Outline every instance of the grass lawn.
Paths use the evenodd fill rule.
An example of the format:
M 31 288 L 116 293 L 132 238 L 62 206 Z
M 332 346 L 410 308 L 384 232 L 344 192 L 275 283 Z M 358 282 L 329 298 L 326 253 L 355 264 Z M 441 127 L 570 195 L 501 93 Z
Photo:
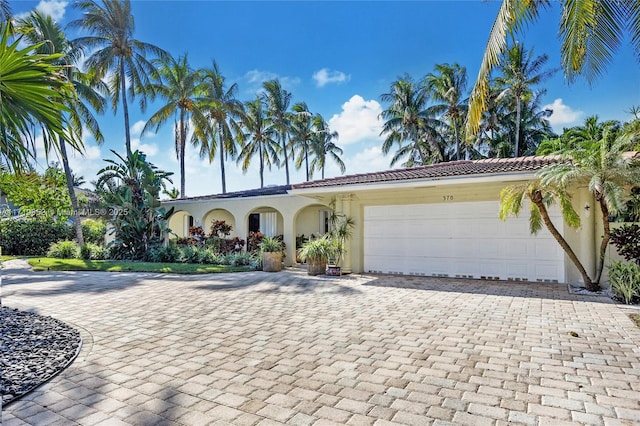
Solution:
M 35 256 L 13 255 L 2 255 L 1 258 L 2 261 L 15 260 L 13 259 L 30 258 L 35 257 Z
M 135 262 L 104 260 L 105 261 L 97 261 L 74 259 L 60 259 L 54 258 L 41 257 L 28 260 L 34 271 L 96 271 L 119 272 L 146 272 L 165 273 L 188 274 L 220 273 L 229 272 L 244 272 L 253 270 L 249 267 L 240 267 L 224 265 L 215 265 L 172 263 Z

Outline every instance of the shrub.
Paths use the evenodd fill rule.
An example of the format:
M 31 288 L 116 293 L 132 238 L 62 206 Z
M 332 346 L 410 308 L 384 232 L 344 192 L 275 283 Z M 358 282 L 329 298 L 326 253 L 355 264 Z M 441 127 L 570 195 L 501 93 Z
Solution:
M 164 245 L 164 244 L 155 246 L 150 249 L 145 257 L 144 261 L 157 262 L 164 262 L 168 263 L 181 262 L 182 260 L 182 252 L 175 242 L 170 241 L 168 244 Z
M 41 256 L 46 254 L 51 244 L 68 238 L 70 228 L 67 224 L 52 222 L 47 222 L 32 220 L 12 220 L 0 220 L 0 245 L 4 254 L 9 255 L 34 255 Z
M 95 220 L 89 219 L 82 222 L 82 230 L 85 243 L 91 243 L 100 245 L 104 245 L 105 241 L 106 228 L 106 224 L 100 220 Z M 75 230 L 73 230 L 73 235 L 75 238 Z
M 181 252 L 182 250 L 182 254 L 181 261 L 184 263 L 199 263 L 199 259 L 200 251 L 198 246 L 188 246 L 182 247 Z
M 214 237 L 223 238 L 228 236 L 231 234 L 233 227 L 227 223 L 223 220 L 213 220 L 210 229 L 209 237 Z
M 47 257 L 66 259 L 71 259 L 79 257 L 79 249 L 77 243 L 73 241 L 66 240 L 55 243 L 52 243 L 47 253 Z
M 629 225 L 625 225 L 611 231 L 611 239 L 610 243 L 616 246 L 617 252 L 626 260 L 635 262 L 636 264 L 640 264 L 640 227 L 636 224 L 631 224 Z
M 284 247 L 283 242 L 279 239 L 275 237 L 264 237 L 259 244 L 259 248 L 261 252 L 279 252 L 283 251 Z
M 105 260 L 108 254 L 106 248 L 102 245 L 95 244 L 91 243 L 86 243 L 79 248 L 79 258 L 87 260 Z
M 251 253 L 247 252 L 241 252 L 237 253 L 230 253 L 225 256 L 225 264 L 232 266 L 248 266 L 255 265 L 256 259 Z
M 614 296 L 627 304 L 631 304 L 637 302 L 640 297 L 640 266 L 636 263 L 620 261 L 622 262 L 614 262 L 609 268 L 609 279 Z

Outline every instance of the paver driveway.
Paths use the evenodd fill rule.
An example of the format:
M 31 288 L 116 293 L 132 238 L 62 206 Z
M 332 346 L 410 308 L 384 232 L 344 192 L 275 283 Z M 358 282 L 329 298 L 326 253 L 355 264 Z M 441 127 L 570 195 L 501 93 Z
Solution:
M 80 273 L 34 273 L 17 267 L 18 262 L 10 262 L 4 272 L 2 302 L 11 307 L 27 308 L 55 317 L 81 328 L 85 344 L 80 356 L 67 370 L 32 394 L 4 408 L 4 424 L 171 424 L 449 424 L 610 424 L 640 423 L 640 332 L 626 316 L 627 312 L 605 298 L 570 295 L 564 285 L 441 280 L 427 278 L 350 276 L 337 279 L 307 277 L 302 270 L 270 274 L 259 272 L 185 277 L 154 274 Z

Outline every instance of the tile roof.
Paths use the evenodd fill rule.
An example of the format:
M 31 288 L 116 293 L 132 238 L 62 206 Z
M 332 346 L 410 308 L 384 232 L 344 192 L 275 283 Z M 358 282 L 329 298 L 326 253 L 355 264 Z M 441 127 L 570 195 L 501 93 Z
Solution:
M 509 173 L 535 172 L 545 166 L 560 161 L 560 156 L 552 155 L 548 156 L 534 156 L 511 158 L 454 161 L 412 168 L 396 169 L 378 172 L 343 176 L 291 185 L 293 189 L 298 189 L 328 187 L 348 185 L 391 182 L 420 179 L 437 179 L 458 176 L 485 175 Z
M 280 195 L 287 194 L 291 187 L 291 185 L 285 185 L 275 186 L 276 185 L 263 188 L 225 193 L 227 194 L 217 194 L 201 196 L 180 198 L 173 200 L 164 200 L 162 201 L 168 203 L 176 201 L 199 201 L 216 199 L 235 198 L 241 198 L 274 195 Z

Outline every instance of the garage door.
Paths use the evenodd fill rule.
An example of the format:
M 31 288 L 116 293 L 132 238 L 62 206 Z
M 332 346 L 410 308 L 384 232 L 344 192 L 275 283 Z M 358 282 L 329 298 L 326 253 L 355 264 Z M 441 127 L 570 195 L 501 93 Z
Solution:
M 470 202 L 385 206 L 369 206 L 364 208 L 364 268 L 366 272 L 435 276 L 461 277 L 487 279 L 543 281 L 564 281 L 564 255 L 562 249 L 546 229 L 541 230 L 536 237 L 529 234 L 528 209 L 518 218 L 513 217 L 505 221 L 498 219 L 498 202 Z M 550 213 L 554 223 L 561 223 L 559 209 L 552 209 Z

